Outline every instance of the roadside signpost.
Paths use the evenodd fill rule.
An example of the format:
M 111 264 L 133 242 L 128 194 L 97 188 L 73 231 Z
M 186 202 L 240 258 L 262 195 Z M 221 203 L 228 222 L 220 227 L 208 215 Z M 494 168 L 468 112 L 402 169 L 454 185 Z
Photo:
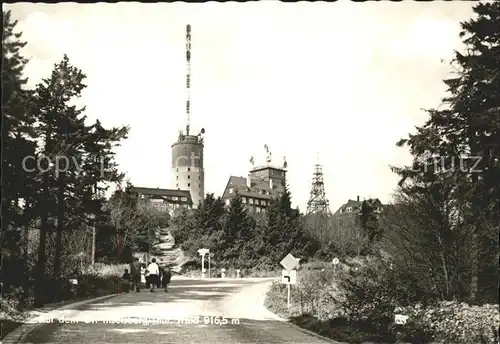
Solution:
M 284 270 L 282 270 L 282 283 L 285 284 L 296 284 L 297 282 L 297 271 L 295 270 L 290 271 Z
M 292 254 L 289 253 L 286 257 L 284 257 L 280 263 L 283 267 L 285 269 L 289 271 L 293 270 L 297 267 L 299 263 L 299 259 L 295 258 Z
M 287 284 L 287 307 L 290 307 L 291 288 L 291 284 L 297 284 L 297 270 L 294 270 L 298 267 L 300 259 L 295 258 L 290 252 L 280 263 L 284 269 L 282 272 L 282 283 Z
M 336 267 L 339 263 L 339 259 L 337 258 L 333 258 L 332 262 L 334 269 L 334 274 L 336 270 Z
M 202 278 L 205 278 L 205 270 L 204 263 L 205 255 L 210 252 L 209 251 L 208 249 L 202 248 L 203 249 L 199 249 L 198 252 L 202 258 Z

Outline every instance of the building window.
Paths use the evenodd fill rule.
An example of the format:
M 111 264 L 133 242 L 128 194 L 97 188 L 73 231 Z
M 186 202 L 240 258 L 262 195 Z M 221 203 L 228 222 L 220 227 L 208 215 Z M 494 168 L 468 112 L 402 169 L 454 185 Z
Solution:
M 352 207 L 348 207 L 347 210 L 347 212 L 352 212 Z
M 179 176 L 176 176 L 176 180 L 180 179 L 179 178 Z
M 230 194 L 234 193 L 233 192 L 233 188 L 230 188 L 229 191 Z
M 188 183 L 187 186 L 190 187 L 190 183 Z
M 188 167 L 188 171 L 190 171 L 190 167 Z
M 176 171 L 179 172 L 179 171 L 178 167 Z
M 254 202 L 252 201 L 254 201 L 251 197 L 249 200 L 249 204 L 254 204 Z
M 266 201 L 265 200 L 261 200 L 260 204 L 264 206 L 266 205 Z
M 190 175 L 188 175 L 188 179 L 190 179 Z
M 230 205 L 230 200 L 228 199 L 226 199 L 226 205 Z
M 182 197 L 181 200 L 183 201 L 187 201 L 187 197 Z
M 201 184 L 198 184 L 198 188 L 201 188 Z
M 198 180 L 201 180 L 201 176 L 198 176 Z
M 179 188 L 179 184 L 176 184 L 176 187 Z
M 246 203 L 246 197 L 242 197 L 242 203 Z
M 261 212 L 261 208 L 256 208 L 256 212 L 259 213 Z

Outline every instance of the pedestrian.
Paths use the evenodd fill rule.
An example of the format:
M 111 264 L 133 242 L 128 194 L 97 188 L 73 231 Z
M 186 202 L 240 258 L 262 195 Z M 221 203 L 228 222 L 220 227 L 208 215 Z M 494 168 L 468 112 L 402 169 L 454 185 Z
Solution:
M 122 276 L 122 289 L 123 291 L 128 293 L 130 290 L 131 276 L 127 268 L 126 270 L 125 268 L 124 273 Z
M 131 277 L 132 289 L 136 291 L 136 292 L 140 292 L 141 276 L 141 263 L 139 262 L 139 258 L 135 258 L 133 262 L 130 265 L 130 273 Z
M 146 268 L 144 263 L 141 263 L 141 284 L 147 285 L 146 284 Z
M 168 292 L 168 286 L 171 280 L 171 271 L 169 267 L 167 266 L 166 265 L 163 271 L 162 286 L 163 289 L 164 287 L 165 292 Z
M 148 267 L 151 263 L 149 260 L 148 263 L 145 267 L 145 282 L 146 288 L 150 288 L 150 281 Z
M 151 263 L 147 268 L 148 273 L 149 271 L 149 282 L 151 285 L 150 291 L 153 292 L 158 282 L 159 272 L 159 267 L 157 263 L 155 258 L 151 259 Z
M 159 273 L 157 281 L 157 285 L 156 286 L 157 288 L 161 288 L 162 284 L 163 276 L 163 268 L 161 267 L 159 267 Z

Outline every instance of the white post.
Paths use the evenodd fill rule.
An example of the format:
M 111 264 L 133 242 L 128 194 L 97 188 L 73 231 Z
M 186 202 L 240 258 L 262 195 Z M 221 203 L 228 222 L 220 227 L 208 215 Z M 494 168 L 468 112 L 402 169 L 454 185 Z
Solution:
M 208 256 L 208 278 L 211 278 L 211 253 L 209 253 Z
M 287 285 L 287 308 L 290 308 L 291 290 L 291 285 L 289 282 Z
M 96 233 L 95 220 L 94 220 L 94 222 L 92 225 L 92 247 L 91 264 L 93 268 L 95 266 L 95 262 L 96 244 Z M 95 216 L 93 216 L 93 219 L 96 219 L 95 218 Z
M 225 273 L 226 269 L 222 268 L 224 269 L 221 269 L 221 278 L 224 279 L 225 277 Z
M 204 260 L 205 255 L 203 253 L 202 256 L 202 278 L 206 277 L 205 276 Z
M 237 278 L 240 278 L 240 269 L 238 269 L 236 270 L 237 274 Z
M 336 270 L 336 265 L 334 265 L 333 270 L 334 274 Z

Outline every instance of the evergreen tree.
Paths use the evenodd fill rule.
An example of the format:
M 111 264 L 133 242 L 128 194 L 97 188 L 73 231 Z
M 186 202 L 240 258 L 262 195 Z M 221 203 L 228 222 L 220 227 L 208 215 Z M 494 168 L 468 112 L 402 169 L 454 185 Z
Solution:
M 78 108 L 70 103 L 74 98 L 79 98 L 86 85 L 83 83 L 86 77 L 81 70 L 70 64 L 69 58 L 65 55 L 60 63 L 56 64 L 50 78 L 44 80 L 36 88 L 33 111 L 37 120 L 37 128 L 44 141 L 39 154 L 47 157 L 56 165 L 42 175 L 44 195 L 39 203 L 41 208 L 49 214 L 54 215 L 56 222 L 56 235 L 53 274 L 56 279 L 61 276 L 61 261 L 63 232 L 67 229 L 77 229 L 87 225 L 93 225 L 88 214 L 98 215 L 104 199 L 98 197 L 99 192 L 98 185 L 103 182 L 118 182 L 123 176 L 117 172 L 113 149 L 127 135 L 128 127 L 104 129 L 98 120 L 94 125 L 86 125 L 85 108 Z M 47 219 L 42 220 L 43 232 L 47 231 Z M 41 246 L 43 245 L 45 235 L 42 235 Z
M 264 243 L 266 243 L 265 253 L 265 265 L 273 266 L 283 258 L 286 254 L 291 253 L 297 256 L 313 254 L 314 246 L 313 241 L 304 233 L 304 224 L 299 210 L 291 207 L 291 194 L 287 186 L 283 193 L 277 198 L 272 200 L 270 208 L 267 214 L 268 222 L 262 234 Z
M 382 233 L 380 228 L 375 210 L 371 205 L 369 205 L 367 201 L 363 201 L 361 207 L 359 217 L 359 222 L 360 226 L 371 244 L 381 239 Z
M 231 200 L 224 219 L 224 240 L 220 244 L 225 250 L 224 259 L 234 262 L 233 265 L 240 258 L 242 253 L 244 253 L 243 248 L 246 242 L 252 239 L 254 223 L 253 219 L 245 208 L 240 194 L 236 194 Z
M 220 197 L 215 198 L 213 193 L 209 193 L 201 203 L 200 201 L 200 206 L 196 209 L 195 214 L 195 218 L 197 225 L 203 235 L 208 234 L 221 230 L 221 220 L 225 213 L 224 204 Z
M 454 206 L 459 219 L 467 225 L 472 236 L 470 247 L 471 256 L 470 261 L 471 277 L 470 288 L 470 302 L 476 301 L 479 288 L 490 293 L 497 286 L 498 262 L 492 265 L 498 255 L 498 241 L 490 241 L 494 233 L 498 233 L 499 214 L 500 138 L 500 77 L 498 71 L 498 66 L 500 59 L 500 1 L 481 3 L 474 6 L 475 17 L 462 24 L 461 36 L 466 47 L 465 53 L 455 52 L 453 63 L 457 75 L 444 81 L 448 88 L 448 96 L 444 100 L 447 107 L 439 110 L 433 109 L 428 111 L 430 118 L 415 134 L 399 142 L 400 146 L 407 144 L 415 158 L 414 166 L 395 170 L 402 176 L 402 184 L 408 192 L 424 192 L 426 184 L 440 182 L 443 187 L 451 187 L 458 204 Z M 418 159 L 426 151 L 444 165 L 437 170 L 432 162 Z
M 26 263 L 21 257 L 21 228 L 27 228 L 35 215 L 32 211 L 24 211 L 25 208 L 30 208 L 34 195 L 34 181 L 31 174 L 27 172 L 23 165 L 25 158 L 34 155 L 35 145 L 33 141 L 34 133 L 31 129 L 33 119 L 29 113 L 30 91 L 26 90 L 27 79 L 23 77 L 24 68 L 28 60 L 21 55 L 21 49 L 27 44 L 21 40 L 22 33 L 16 32 L 17 21 L 11 20 L 11 11 L 3 12 L 2 61 L 2 131 L 1 154 L 2 196 L 1 208 L 2 216 L 2 230 L 0 235 L 3 264 L 1 271 L 1 279 L 4 284 L 4 292 L 9 292 L 13 287 L 25 284 L 27 269 Z

